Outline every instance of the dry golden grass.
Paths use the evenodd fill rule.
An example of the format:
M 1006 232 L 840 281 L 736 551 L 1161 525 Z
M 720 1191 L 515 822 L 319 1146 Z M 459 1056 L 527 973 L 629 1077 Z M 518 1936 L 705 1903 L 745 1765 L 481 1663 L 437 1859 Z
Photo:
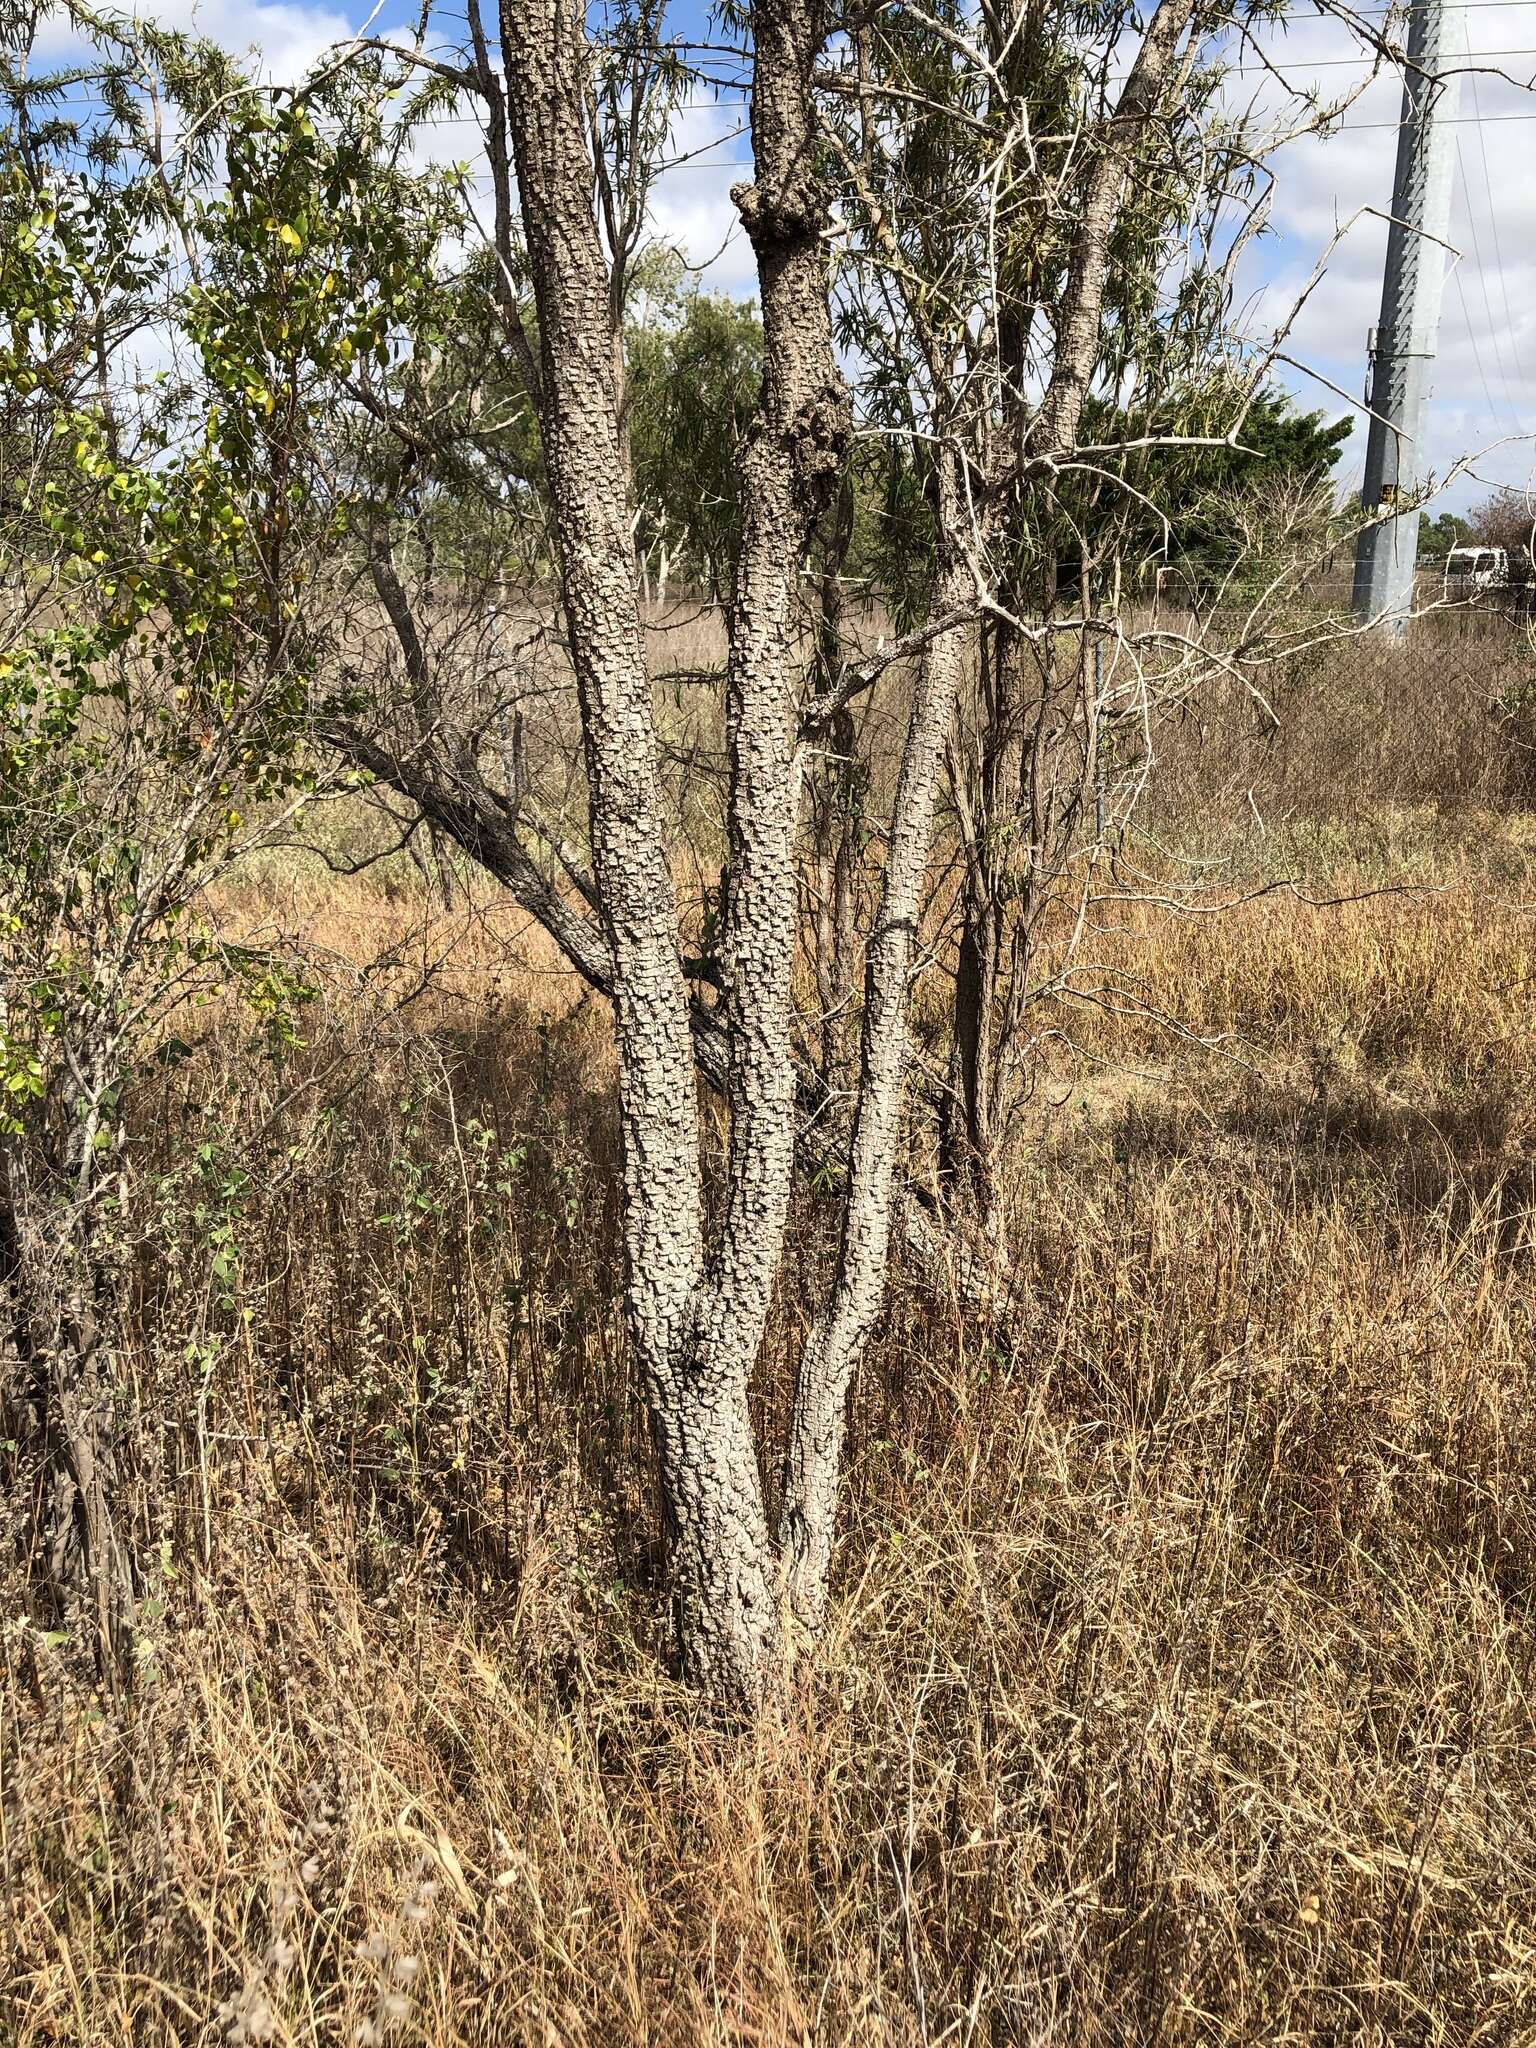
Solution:
M 1309 872 L 1346 894 L 1382 881 L 1382 844 L 1410 848 L 1438 885 L 1319 911 L 1279 894 L 1213 918 L 1127 904 L 1088 951 L 1222 1051 L 1175 1039 L 1141 1013 L 1062 1003 L 1052 1075 L 1016 1164 L 1013 1302 L 986 1341 L 900 1278 L 856 1398 L 834 1624 L 780 1719 L 748 1735 L 718 1728 L 667 1679 L 645 1427 L 616 1318 L 615 1159 L 605 1025 L 503 909 L 426 916 L 407 890 L 264 879 L 244 914 L 282 917 L 333 963 L 298 1050 L 274 1056 L 234 1008 L 203 1012 L 192 1056 L 141 1085 L 120 1255 L 124 1339 L 152 1442 L 140 1535 L 159 1567 L 137 1700 L 115 1707 L 12 1604 L 0 1691 L 0 2038 L 8 2048 L 121 2044 L 874 2044 L 1419 2043 L 1465 2048 L 1536 2042 L 1536 1414 L 1531 1315 L 1536 1185 L 1529 830 L 1491 812 L 1402 810 L 1308 845 Z M 788 1361 L 828 1263 L 829 1217 L 806 1197 L 758 1399 L 767 1439 L 782 1429 Z M 365 983 L 345 967 L 389 948 L 397 964 Z

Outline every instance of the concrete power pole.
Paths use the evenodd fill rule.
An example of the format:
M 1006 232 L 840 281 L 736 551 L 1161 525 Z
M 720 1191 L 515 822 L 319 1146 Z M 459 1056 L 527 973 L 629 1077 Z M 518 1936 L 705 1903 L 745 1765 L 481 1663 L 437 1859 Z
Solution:
M 1367 402 L 1371 410 L 1362 501 L 1366 519 L 1406 502 L 1411 509 L 1363 528 L 1356 541 L 1353 605 L 1356 618 L 1399 636 L 1413 604 L 1419 509 L 1412 501 L 1421 477 L 1421 456 L 1443 293 L 1449 232 L 1454 141 L 1449 124 L 1456 112 L 1460 80 L 1455 71 L 1465 52 L 1465 22 L 1461 0 L 1409 0 L 1404 91 L 1379 328 L 1372 332 L 1369 355 Z

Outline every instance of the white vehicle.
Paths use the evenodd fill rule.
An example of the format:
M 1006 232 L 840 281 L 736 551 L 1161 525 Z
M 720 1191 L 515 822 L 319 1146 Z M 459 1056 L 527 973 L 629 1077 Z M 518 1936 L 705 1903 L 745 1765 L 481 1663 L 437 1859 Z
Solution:
M 1504 588 L 1509 582 L 1508 558 L 1504 548 L 1484 546 L 1466 546 L 1452 549 L 1445 558 L 1444 589 L 1446 597 L 1468 598 L 1485 591 Z

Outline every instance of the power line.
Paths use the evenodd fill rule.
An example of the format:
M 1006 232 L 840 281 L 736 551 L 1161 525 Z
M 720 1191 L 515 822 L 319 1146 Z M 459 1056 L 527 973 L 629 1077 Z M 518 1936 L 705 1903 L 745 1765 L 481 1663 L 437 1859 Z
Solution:
M 1407 0 L 1407 4 L 1346 9 L 1333 7 L 1320 11 L 1320 18 L 1334 18 L 1347 21 L 1351 17 L 1363 20 L 1377 14 L 1384 17 L 1394 14 L 1411 15 L 1431 9 L 1438 4 L 1440 0 Z M 1465 13 L 1490 8 L 1524 7 L 1530 4 L 1530 0 L 1460 0 L 1460 12 Z
M 1307 71 L 1335 68 L 1362 69 L 1367 61 L 1366 53 L 1362 52 L 1352 57 L 1319 58 L 1309 62 L 1303 58 L 1277 54 L 1271 61 L 1238 64 L 1227 67 L 1226 76 L 1270 74 L 1285 67 Z M 1487 59 L 1536 56 L 1536 47 L 1524 46 L 1463 53 L 1465 61 L 1446 66 L 1440 76 L 1458 75 L 1464 71 L 1475 71 L 1486 68 Z M 1407 60 L 1394 54 L 1386 59 L 1389 65 L 1396 66 Z
M 1490 419 L 1497 427 L 1498 413 L 1478 344 L 1476 331 L 1470 316 L 1459 264 L 1452 271 L 1464 322 L 1472 349 L 1475 364 L 1486 402 Z
M 1488 288 L 1486 267 L 1482 255 L 1470 180 L 1467 173 L 1459 136 L 1454 150 L 1463 192 L 1487 331 L 1490 337 L 1506 403 L 1517 432 L 1518 428 L 1498 325 L 1494 319 Z M 1458 264 L 1458 289 L 1465 315 L 1467 309 L 1465 293 L 1461 287 L 1460 268 Z M 1489 392 L 1491 418 L 1497 423 L 1498 412 Z M 1485 394 L 1488 390 L 1486 376 L 1484 382 Z
M 1511 354 L 1514 350 L 1515 325 L 1508 295 L 1508 287 L 1498 228 L 1498 211 L 1493 196 L 1486 141 L 1482 126 L 1476 79 L 1471 87 L 1474 110 L 1478 117 L 1478 137 L 1489 207 L 1489 225 L 1494 247 L 1496 271 Z M 1516 431 L 1520 432 L 1520 412 L 1514 401 L 1508 376 L 1506 371 L 1506 390 Z M 1503 349 L 1500 349 L 1501 372 L 1503 367 Z
M 1536 109 L 1530 112 L 1483 116 L 1479 124 L 1478 117 L 1460 115 L 1443 119 L 1442 126 L 1476 125 L 1492 125 L 1536 121 Z M 1399 121 L 1341 122 L 1331 132 L 1365 132 L 1373 130 L 1398 129 L 1404 124 Z
M 1453 116 L 1441 120 L 1445 126 L 1483 126 L 1536 121 L 1536 106 L 1528 111 L 1515 113 Z M 427 115 L 410 124 L 412 128 L 472 128 L 483 131 L 483 119 L 473 115 Z M 1342 121 L 1333 126 L 1324 140 L 1335 134 L 1395 130 L 1403 124 L 1398 120 Z M 720 111 L 749 105 L 748 101 L 701 100 L 677 102 L 676 111 Z M 85 101 L 65 103 L 68 111 L 84 112 L 92 110 Z M 1459 77 L 1459 71 L 1452 69 L 1438 76 Z M 1530 0 L 1520 0 L 1520 4 L 1530 4 Z M 714 147 L 713 142 L 702 147 Z

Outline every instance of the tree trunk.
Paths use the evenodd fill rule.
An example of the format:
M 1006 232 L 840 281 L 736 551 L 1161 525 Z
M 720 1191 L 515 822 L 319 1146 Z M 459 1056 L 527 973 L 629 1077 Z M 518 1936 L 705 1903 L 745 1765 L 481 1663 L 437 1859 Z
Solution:
M 509 123 L 540 334 L 539 411 L 586 755 L 595 879 L 607 949 L 619 1068 L 627 1320 L 655 1429 L 682 1664 L 715 1691 L 752 1697 L 774 1617 L 761 1589 L 769 1548 L 750 1434 L 741 1430 L 737 1404 L 685 1364 L 703 1262 L 697 1100 L 674 894 L 663 829 L 651 684 L 643 654 L 620 419 L 610 289 L 591 203 L 593 175 L 583 120 L 586 50 L 579 17 L 569 0 L 503 0 L 501 30 Z
M 724 1371 L 696 1370 L 677 1380 L 676 1398 L 663 1404 L 656 1416 L 657 1444 L 664 1480 L 673 1623 L 682 1675 L 699 1690 L 732 1708 L 750 1714 L 777 1690 L 782 1673 L 777 1575 L 761 1497 L 756 1448 L 743 1377 L 729 1364 Z
M 868 774 L 867 764 L 857 760 L 857 735 L 852 710 L 845 703 L 833 714 L 825 733 L 825 750 L 813 770 L 811 799 L 814 896 L 811 920 L 820 1017 L 819 1078 L 826 1101 L 846 1094 L 853 1079 L 847 1016 L 857 957 L 857 873 L 861 811 Z M 817 691 L 833 689 L 846 659 L 842 572 L 853 537 L 856 504 L 850 478 L 845 475 L 827 535 L 818 596 L 817 633 Z
M 789 1598 L 798 1621 L 813 1634 L 822 1626 L 826 1610 L 847 1399 L 854 1372 L 877 1317 L 885 1283 L 903 1095 L 910 971 L 917 939 L 940 759 L 948 736 L 965 660 L 964 634 L 954 628 L 929 642 L 922 662 L 903 755 L 880 905 L 867 953 L 860 1096 L 854 1130 L 847 1201 L 831 1303 L 813 1330 L 801 1362 L 785 1472 L 781 1539 Z M 1073 233 L 1049 382 L 1023 448 L 1026 463 L 1050 474 L 1076 441 L 1083 406 L 1099 356 L 1100 323 L 1112 232 L 1135 141 L 1146 125 L 1193 12 L 1194 0 L 1162 0 L 1142 39 L 1089 174 Z M 935 616 L 968 601 L 988 547 L 990 523 L 970 534 L 978 555 L 974 567 L 962 547 L 967 502 L 956 444 L 936 434 L 940 566 Z
M 832 1299 L 808 1338 L 800 1365 L 786 1462 L 780 1535 L 790 1605 L 799 1624 L 813 1634 L 821 1629 L 826 1609 L 847 1401 L 853 1375 L 876 1320 L 885 1288 L 893 1208 L 893 1185 L 902 1122 L 911 967 L 917 942 L 940 766 L 966 659 L 966 632 L 955 626 L 930 640 L 923 653 L 906 736 L 879 905 L 867 949 L 858 1100 L 851 1151 L 849 1180 Z M 949 555 L 934 600 L 935 615 L 960 610 L 974 594 L 974 569 L 957 545 L 962 510 L 955 466 L 947 452 L 941 459 L 940 519 Z
M 816 766 L 813 808 L 815 969 L 820 1007 L 819 1080 L 828 1100 L 848 1093 L 853 1077 L 849 1018 L 858 944 L 857 923 L 859 831 L 868 767 L 856 758 L 857 737 L 852 712 L 844 706 L 834 716 L 827 729 L 828 757 Z
M 1007 870 L 1015 818 L 1007 801 L 1015 693 L 1006 666 L 1002 622 L 994 620 L 983 626 L 978 653 L 977 726 L 974 758 L 958 734 L 951 755 L 950 781 L 965 867 L 954 997 L 950 1087 L 941 1137 L 941 1168 L 948 1205 L 967 1223 L 973 1212 L 986 1222 L 993 1211 L 993 1110 L 997 998 L 1007 901 Z
M 37 1194 L 14 1155 L 0 1202 L 0 1295 L 5 1307 L 5 1409 L 20 1476 L 33 1495 L 27 1524 L 40 1570 L 37 1575 L 57 1625 L 90 1647 L 102 1676 L 115 1688 L 131 1677 L 137 1601 L 126 1464 L 130 1419 L 124 1415 L 113 1355 L 101 1336 L 101 1276 L 91 1250 L 92 1217 L 87 1193 L 74 1198 Z
M 1100 352 L 1100 325 L 1112 234 L 1136 141 L 1162 89 L 1193 11 L 1194 0 L 1163 0 L 1142 40 L 1086 182 L 1055 328 L 1053 369 L 1036 417 L 1015 437 L 1047 470 L 1044 488 L 1033 496 L 1017 481 L 1002 510 L 1000 611 L 983 633 L 975 759 L 954 755 L 952 781 L 966 867 L 954 997 L 950 1095 L 941 1145 L 946 1190 L 961 1230 L 974 1221 L 989 1238 L 997 1226 L 996 1154 L 1014 1044 L 1027 996 L 1039 920 L 1052 898 L 1079 814 L 1092 741 L 1074 764 L 1065 743 L 1082 670 L 1066 688 L 1053 641 L 1043 641 L 1034 677 L 1013 620 L 1032 615 L 1049 622 L 1058 596 L 1050 547 L 1025 578 L 1027 525 L 1049 534 L 1055 520 L 1053 462 L 1071 449 Z M 1002 391 L 1015 414 L 1023 409 L 1030 383 L 1035 306 L 1027 296 L 999 308 L 998 349 Z M 1011 105 L 1027 103 L 1036 19 L 1006 9 L 991 18 L 999 80 Z M 1036 227 L 1025 213 L 1018 265 L 1025 268 Z M 1006 244 L 1011 225 L 1004 214 L 997 231 Z
M 47 1548 L 45 1573 L 64 1626 L 79 1626 L 94 1637 L 99 1667 L 114 1685 L 130 1675 L 137 1604 L 132 1544 L 125 1527 L 129 1512 L 124 1444 L 127 1420 L 120 1411 L 121 1393 L 110 1353 L 102 1340 L 86 1256 L 76 1247 L 59 1247 L 56 1256 L 67 1269 L 40 1376 L 45 1474 L 42 1529 Z
M 730 613 L 726 695 L 730 888 L 720 947 L 729 1129 L 724 1213 L 705 1261 L 691 1035 L 661 811 L 653 708 L 642 648 L 627 497 L 617 323 L 592 206 L 593 173 L 583 119 L 586 45 L 573 0 L 504 0 L 501 21 L 508 115 L 538 320 L 540 418 L 585 740 L 596 887 L 609 950 L 620 1071 L 628 1318 L 655 1422 L 681 1664 L 706 1689 L 750 1709 L 776 1684 L 779 1666 L 774 1566 L 746 1397 L 782 1255 L 795 1140 L 790 988 L 795 945 L 796 733 L 788 676 L 800 565 L 817 515 L 838 478 L 849 408 L 832 349 L 823 246 L 828 201 L 816 178 L 810 74 L 824 35 L 820 9 L 802 0 L 767 0 L 754 11 L 754 183 L 734 193 L 758 260 L 764 333 L 763 396 L 741 454 L 742 534 Z
M 818 179 L 810 75 L 825 34 L 820 7 L 803 0 L 759 0 L 753 18 L 752 126 L 756 179 L 733 192 L 757 260 L 763 321 L 763 379 L 760 403 L 740 453 L 742 529 L 730 612 L 724 716 L 728 763 L 727 831 L 730 886 L 722 920 L 722 1013 L 730 1053 L 726 1089 L 729 1123 L 724 1210 L 685 1347 L 685 1369 L 712 1430 L 701 1451 L 720 1460 L 698 1527 L 717 1526 L 705 1588 L 724 1609 L 722 1620 L 683 1613 L 693 1641 L 684 1658 L 716 1658 L 725 1639 L 756 1656 L 745 1690 L 752 1704 L 778 1682 L 778 1613 L 747 1406 L 747 1383 L 760 1349 L 781 1260 L 795 1155 L 791 980 L 796 948 L 798 772 L 796 705 L 789 679 L 801 567 L 815 524 L 837 488 L 850 421 L 849 397 L 833 352 L 823 238 L 830 207 Z M 679 1531 L 679 1554 L 688 1556 L 688 1531 Z

